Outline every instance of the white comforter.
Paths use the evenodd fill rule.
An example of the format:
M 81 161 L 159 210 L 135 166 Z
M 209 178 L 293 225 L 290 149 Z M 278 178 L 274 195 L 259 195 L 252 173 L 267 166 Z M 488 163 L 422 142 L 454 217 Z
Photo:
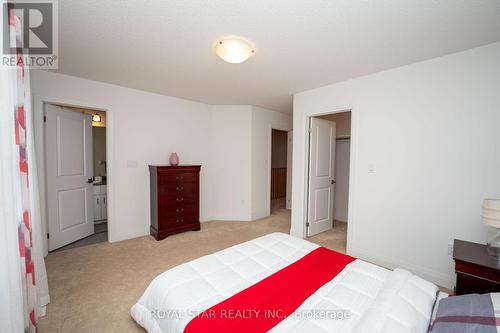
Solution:
M 294 262 L 318 247 L 316 244 L 281 233 L 273 233 L 194 260 L 171 269 L 161 274 L 153 280 L 137 303 L 131 309 L 132 317 L 150 333 L 180 333 L 196 313 L 207 309 Z M 436 286 L 401 269 L 391 271 L 360 260 L 355 260 L 333 279 L 318 290 L 303 303 L 296 312 L 297 316 L 290 316 L 273 328 L 272 332 L 400 333 L 426 333 L 437 291 Z M 336 314 L 338 319 L 322 319 L 321 311 L 328 311 L 330 318 Z M 344 319 L 338 318 L 347 313 Z

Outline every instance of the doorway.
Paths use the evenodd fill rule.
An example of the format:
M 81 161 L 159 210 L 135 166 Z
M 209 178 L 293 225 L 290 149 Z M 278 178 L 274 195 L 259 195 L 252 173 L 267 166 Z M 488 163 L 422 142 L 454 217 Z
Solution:
M 270 172 L 271 176 L 270 187 L 270 200 L 271 214 L 275 214 L 279 211 L 287 208 L 287 181 L 289 147 L 288 143 L 289 135 L 287 131 L 271 129 L 271 155 Z
M 47 226 L 48 251 L 62 250 L 107 241 L 107 187 L 106 138 L 106 112 L 102 111 L 51 104 L 44 104 L 44 142 Z
M 308 166 L 307 215 L 307 220 L 306 224 L 308 237 L 332 238 L 338 243 L 336 247 L 346 250 L 349 202 L 350 145 L 351 125 L 351 111 L 344 112 L 329 114 L 310 118 L 310 124 Z

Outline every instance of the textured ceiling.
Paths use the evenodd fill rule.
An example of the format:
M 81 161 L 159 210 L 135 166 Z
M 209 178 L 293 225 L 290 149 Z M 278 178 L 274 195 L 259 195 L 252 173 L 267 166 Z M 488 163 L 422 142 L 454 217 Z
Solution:
M 293 93 L 367 74 L 471 48 L 500 40 L 500 0 L 262 0 L 59 0 L 60 33 L 59 72 L 67 74 L 211 104 L 251 104 L 284 112 L 291 112 Z M 213 54 L 212 45 L 217 38 L 228 35 L 240 35 L 252 41 L 256 47 L 256 55 L 245 63 L 238 65 L 224 63 Z

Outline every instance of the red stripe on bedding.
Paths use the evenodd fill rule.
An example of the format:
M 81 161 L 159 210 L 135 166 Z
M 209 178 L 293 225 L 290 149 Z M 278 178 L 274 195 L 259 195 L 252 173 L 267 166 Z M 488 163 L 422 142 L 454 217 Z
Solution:
M 495 326 L 500 327 L 500 318 L 495 317 L 477 316 L 447 316 L 443 317 L 437 317 L 433 323 L 433 326 L 439 323 L 452 323 L 457 324 L 461 323 L 470 324 L 476 324 L 488 326 Z
M 330 281 L 350 263 L 355 260 L 355 258 L 321 247 L 293 263 L 246 289 L 204 311 L 190 321 L 183 332 L 187 333 L 210 332 L 237 332 L 241 333 L 252 332 L 267 332 L 292 313 L 309 297 L 325 284 Z

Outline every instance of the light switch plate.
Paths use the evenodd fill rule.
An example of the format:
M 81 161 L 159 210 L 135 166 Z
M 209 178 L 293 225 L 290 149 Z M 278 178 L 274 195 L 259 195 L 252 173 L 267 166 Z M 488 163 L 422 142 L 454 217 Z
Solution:
M 137 160 L 128 160 L 127 163 L 127 167 L 130 168 L 136 168 L 138 167 L 138 163 Z
M 373 174 L 375 173 L 375 165 L 370 163 L 369 165 L 368 163 L 368 173 Z

